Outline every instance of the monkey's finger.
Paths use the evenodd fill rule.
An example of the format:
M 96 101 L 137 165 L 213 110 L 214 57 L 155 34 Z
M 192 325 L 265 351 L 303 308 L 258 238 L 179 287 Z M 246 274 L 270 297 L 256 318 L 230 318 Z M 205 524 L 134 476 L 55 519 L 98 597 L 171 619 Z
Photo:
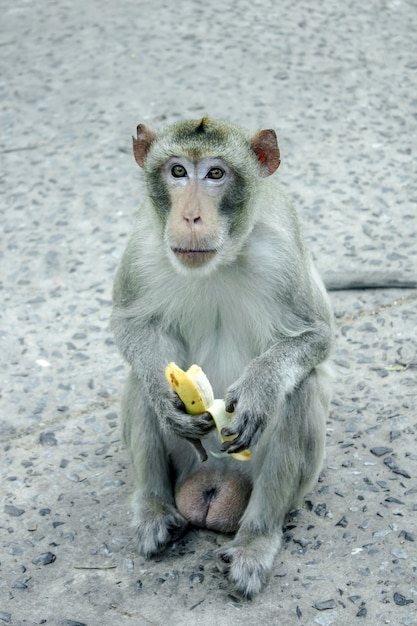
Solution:
M 225 410 L 230 413 L 233 413 L 235 410 L 237 403 L 237 399 L 232 397 L 231 398 L 227 398 L 225 402 Z
M 184 403 L 180 398 L 177 393 L 173 392 L 172 395 L 172 402 L 175 408 L 183 412 L 186 412 L 185 404 Z
M 225 437 L 233 436 L 237 436 L 238 434 L 238 432 L 234 429 L 231 427 L 223 427 L 221 430 L 221 435 Z
M 196 420 L 199 426 L 204 432 L 206 434 L 210 432 L 215 426 L 215 423 L 212 416 L 209 412 L 206 412 L 192 417 L 193 420 Z
M 242 443 L 235 439 L 231 441 L 223 442 L 221 446 L 221 450 L 222 452 L 233 453 L 241 452 L 248 448 L 248 444 Z
M 195 439 L 187 438 L 187 440 L 195 449 L 198 455 L 201 462 L 205 462 L 207 460 L 208 456 L 206 451 L 203 445 L 202 444 L 201 440 L 197 439 Z

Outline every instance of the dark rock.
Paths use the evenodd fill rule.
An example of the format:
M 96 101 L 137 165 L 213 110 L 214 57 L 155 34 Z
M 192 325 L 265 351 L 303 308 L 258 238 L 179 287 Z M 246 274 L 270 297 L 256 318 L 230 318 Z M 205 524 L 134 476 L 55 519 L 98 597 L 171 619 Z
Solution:
M 40 433 L 40 437 L 39 437 L 41 445 L 48 447 L 54 446 L 58 445 L 55 435 L 52 431 L 46 431 L 48 432 L 44 432 Z
M 85 623 L 81 623 L 81 622 L 68 619 L 66 619 L 61 622 L 61 625 L 64 626 L 87 626 Z
M 336 607 L 336 602 L 332 599 L 329 600 L 320 602 L 319 602 L 314 605 L 314 609 L 315 608 L 320 611 L 332 609 Z
M 401 505 L 405 503 L 399 500 L 399 499 L 392 496 L 390 496 L 386 498 L 385 501 L 390 503 L 401 504 Z
M 314 512 L 319 516 L 325 516 L 327 512 L 327 505 L 324 503 L 320 503 L 315 507 Z
M 10 623 L 11 621 L 11 613 L 0 611 L 0 620 L 4 622 Z
M 393 450 L 394 449 L 382 446 L 377 446 L 379 447 L 374 447 L 370 449 L 370 452 L 376 456 L 379 457 L 384 456 L 384 455 L 392 452 Z
M 349 596 L 348 598 L 352 603 L 356 604 L 361 600 L 361 596 L 357 595 L 352 595 L 354 596 Z
M 39 510 L 39 514 L 42 516 L 45 516 L 51 513 L 51 509 L 47 508 L 44 508 Z
M 410 599 L 406 599 L 403 595 L 398 592 L 396 592 L 393 597 L 394 599 L 395 604 L 399 606 L 404 606 L 414 602 L 414 600 Z
M 204 574 L 200 573 L 192 573 L 189 578 L 191 583 L 197 582 L 201 584 L 204 580 L 205 577 Z
M 336 525 L 336 526 L 340 526 L 344 528 L 346 528 L 348 524 L 348 522 L 345 516 L 343 516 Z
M 400 532 L 399 537 L 403 538 L 407 541 L 414 542 L 415 540 L 413 535 L 404 530 Z
M 18 517 L 22 515 L 25 511 L 26 510 L 17 507 L 13 505 L 5 505 L 4 510 L 6 514 L 14 517 Z
M 35 565 L 47 565 L 52 563 L 56 561 L 56 556 L 52 553 L 48 551 L 48 552 L 40 554 L 39 556 L 34 558 L 31 562 Z
M 27 582 L 21 581 L 15 581 L 12 586 L 13 589 L 19 589 L 23 590 L 24 589 L 28 589 L 28 587 Z
M 303 548 L 304 548 L 311 544 L 313 542 L 309 539 L 303 538 L 295 538 L 294 537 L 293 542 L 299 545 Z
M 406 478 L 411 478 L 411 477 L 406 471 L 401 469 L 392 457 L 388 457 L 384 459 L 384 464 L 395 473 L 401 475 Z

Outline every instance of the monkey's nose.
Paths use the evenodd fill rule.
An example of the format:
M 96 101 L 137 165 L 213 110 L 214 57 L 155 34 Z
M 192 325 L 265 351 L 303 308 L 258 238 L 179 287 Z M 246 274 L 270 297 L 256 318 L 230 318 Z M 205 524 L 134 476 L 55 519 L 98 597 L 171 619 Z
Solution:
M 184 215 L 184 219 L 187 223 L 187 224 L 191 226 L 195 224 L 201 223 L 202 220 L 200 216 L 193 216 L 195 215 L 190 216 Z

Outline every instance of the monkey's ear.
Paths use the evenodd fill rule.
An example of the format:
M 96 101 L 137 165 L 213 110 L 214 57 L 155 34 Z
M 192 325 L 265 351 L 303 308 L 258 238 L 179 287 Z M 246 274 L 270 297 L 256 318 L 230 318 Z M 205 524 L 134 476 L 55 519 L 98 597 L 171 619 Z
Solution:
M 251 139 L 251 146 L 261 166 L 261 171 L 264 176 L 268 176 L 274 173 L 278 168 L 280 164 L 280 152 L 278 147 L 276 134 L 274 130 L 270 129 L 260 131 Z
M 156 134 L 144 124 L 139 124 L 137 127 L 137 140 L 132 136 L 133 142 L 133 150 L 135 159 L 138 165 L 143 168 L 145 159 L 150 147 L 156 136 Z

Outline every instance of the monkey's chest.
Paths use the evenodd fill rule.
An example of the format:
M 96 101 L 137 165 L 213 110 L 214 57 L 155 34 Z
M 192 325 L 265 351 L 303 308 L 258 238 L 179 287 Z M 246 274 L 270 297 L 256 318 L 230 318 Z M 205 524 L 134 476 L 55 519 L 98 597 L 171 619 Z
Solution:
M 208 309 L 200 310 L 194 319 L 183 329 L 182 336 L 186 365 L 197 364 L 203 368 L 213 387 L 215 397 L 223 397 L 226 389 L 231 384 L 242 374 L 245 367 L 251 360 L 265 351 L 270 343 L 271 336 L 258 332 L 262 320 L 244 314 L 237 309 L 233 314 L 229 311 L 223 312 L 220 306 L 215 310 L 209 311 Z

